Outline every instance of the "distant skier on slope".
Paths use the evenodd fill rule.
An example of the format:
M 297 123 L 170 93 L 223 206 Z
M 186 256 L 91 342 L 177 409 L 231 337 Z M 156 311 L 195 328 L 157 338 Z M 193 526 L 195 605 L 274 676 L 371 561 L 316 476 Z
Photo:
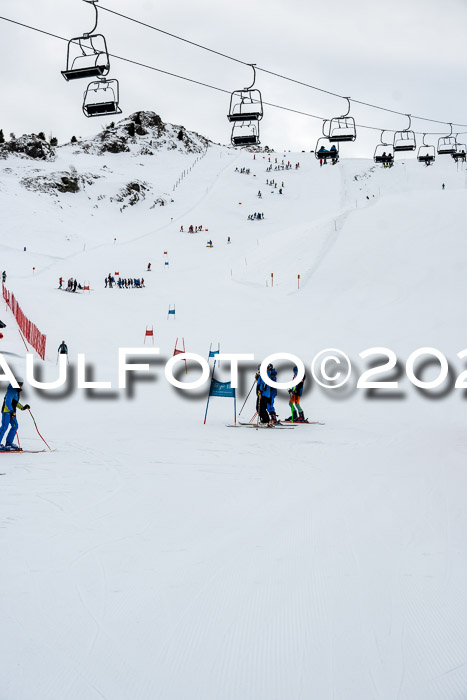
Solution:
M 301 381 L 295 386 L 289 389 L 290 398 L 289 399 L 289 405 L 291 408 L 291 416 L 286 420 L 293 422 L 304 422 L 305 420 L 303 411 L 301 407 L 300 402 L 303 391 L 304 382 L 306 378 L 306 374 Z M 295 365 L 293 368 L 293 380 L 298 376 L 298 369 Z
M 68 348 L 64 340 L 63 340 L 61 344 L 58 347 L 58 353 L 67 355 L 68 353 Z
M 0 445 L 0 451 L 16 451 L 20 449 L 14 442 L 18 427 L 18 423 L 16 417 L 16 411 L 18 407 L 21 410 L 27 410 L 30 408 L 29 404 L 22 405 L 18 402 L 24 380 L 18 376 L 17 381 L 19 388 L 14 388 L 10 383 L 7 389 L 4 399 L 2 409 L 2 420 L 0 430 L 0 444 L 8 428 L 10 427 L 6 440 L 5 446 Z

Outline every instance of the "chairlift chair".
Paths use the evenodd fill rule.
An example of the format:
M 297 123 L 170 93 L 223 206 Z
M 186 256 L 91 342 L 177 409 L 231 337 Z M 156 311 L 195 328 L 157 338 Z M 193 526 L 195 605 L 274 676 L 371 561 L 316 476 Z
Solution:
M 244 146 L 249 146 L 260 145 L 259 130 L 259 124 L 249 121 L 243 122 L 235 122 L 232 129 L 231 140 L 232 145 L 237 147 Z
M 385 167 L 391 167 L 394 163 L 394 149 L 392 144 L 388 144 L 383 141 L 384 129 L 381 134 L 381 143 L 376 146 L 373 159 L 376 164 L 381 164 Z
M 423 136 L 423 142 L 418 151 L 417 158 L 418 162 L 424 163 L 427 166 L 432 165 L 435 160 L 435 147 L 432 145 L 427 145 L 425 142 L 425 133 Z
M 323 134 L 331 143 L 352 142 L 356 140 L 356 127 L 354 117 L 349 116 L 350 110 L 350 98 L 345 98 L 348 102 L 348 109 L 347 113 L 339 117 L 332 118 L 323 124 Z M 326 124 L 327 122 L 329 124 L 327 133 L 325 132 Z
M 451 155 L 455 154 L 457 149 L 456 136 L 452 132 L 452 125 L 450 122 L 450 127 L 451 131 L 449 135 L 442 137 L 438 138 L 438 146 L 437 151 L 439 155 Z
M 426 146 L 425 145 L 420 147 L 418 153 L 417 158 L 418 162 L 423 163 L 428 166 L 432 164 L 435 160 L 435 147 L 430 145 Z
M 61 72 L 66 81 L 85 78 L 85 79 L 106 77 L 110 70 L 110 60 L 105 37 L 101 34 L 95 34 L 98 22 L 97 0 L 84 0 L 94 5 L 95 13 L 95 24 L 93 28 L 90 32 L 85 33 L 81 36 L 72 38 L 68 43 L 66 69 Z
M 96 117 L 122 113 L 119 103 L 119 85 L 118 80 L 102 78 L 101 80 L 92 81 L 88 86 L 84 94 L 83 107 L 83 111 L 86 117 Z
M 244 89 L 232 92 L 228 119 L 230 122 L 249 121 L 260 121 L 263 117 L 263 109 L 261 93 L 258 89 Z
M 259 145 L 259 122 L 263 117 L 263 106 L 261 93 L 258 89 L 254 89 L 256 74 L 255 64 L 251 64 L 253 71 L 253 81 L 250 86 L 233 92 L 231 96 L 229 112 L 227 116 L 229 122 L 233 123 L 231 138 L 232 145 L 236 146 Z
M 394 152 L 405 152 L 414 151 L 416 148 L 416 139 L 415 134 L 411 128 L 411 116 L 407 115 L 409 122 L 408 127 L 404 130 L 395 132 L 394 137 L 393 144 Z
M 321 160 L 331 160 L 335 163 L 337 163 L 339 159 L 339 150 L 338 146 L 333 145 L 332 147 L 326 146 L 326 143 L 329 144 L 329 139 L 326 137 L 319 138 L 315 147 L 315 155 L 316 159 Z
M 456 145 L 456 153 L 452 154 L 452 158 L 454 159 L 457 164 L 458 161 L 465 162 L 466 162 L 467 148 L 466 144 L 462 144 L 458 143 Z

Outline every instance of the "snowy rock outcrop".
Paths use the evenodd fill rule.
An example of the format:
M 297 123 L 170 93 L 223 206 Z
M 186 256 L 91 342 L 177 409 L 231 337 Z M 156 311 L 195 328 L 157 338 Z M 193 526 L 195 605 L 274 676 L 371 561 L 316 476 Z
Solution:
M 140 201 L 145 199 L 146 195 L 151 189 L 148 183 L 143 181 L 138 180 L 127 184 L 116 196 L 110 198 L 110 202 L 115 201 L 123 204 L 121 210 L 125 209 L 128 206 L 133 206 Z
M 52 161 L 57 157 L 54 148 L 45 140 L 40 138 L 34 134 L 29 135 L 24 135 L 18 138 L 13 137 L 7 142 L 0 144 L 0 157 L 7 158 L 10 154 L 14 154 L 31 158 L 30 159 Z
M 92 185 L 100 176 L 88 173 L 84 174 L 79 174 L 73 166 L 69 171 L 64 171 L 54 172 L 44 175 L 32 175 L 21 179 L 20 184 L 28 190 L 55 195 L 69 193 L 74 194 L 82 190 L 84 185 Z
M 162 150 L 175 150 L 181 153 L 203 153 L 209 145 L 209 140 L 195 132 L 189 131 L 183 127 L 164 123 L 158 114 L 151 111 L 139 111 L 116 123 L 112 123 L 94 138 L 78 142 L 76 151 L 101 155 L 108 153 L 117 153 L 130 152 L 134 155 L 152 155 Z

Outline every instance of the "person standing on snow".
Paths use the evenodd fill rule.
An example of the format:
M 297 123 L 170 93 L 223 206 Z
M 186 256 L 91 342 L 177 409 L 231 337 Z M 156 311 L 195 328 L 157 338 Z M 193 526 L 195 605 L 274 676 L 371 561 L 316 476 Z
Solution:
M 61 344 L 58 347 L 58 353 L 67 355 L 68 353 L 68 348 L 64 340 L 63 340 Z
M 289 404 L 292 414 L 287 420 L 291 422 L 304 422 L 305 420 L 303 411 L 300 405 L 300 402 L 303 391 L 304 382 L 306 378 L 305 374 L 303 378 L 299 383 L 288 390 L 290 395 Z M 293 380 L 298 376 L 298 369 L 295 365 L 293 368 Z
M 266 425 L 268 425 L 270 421 L 269 413 L 267 408 L 270 403 L 272 389 L 262 378 L 259 373 L 258 376 L 256 389 L 257 393 L 257 410 L 259 417 L 259 423 Z M 269 367 L 273 366 L 268 364 L 268 374 L 269 372 Z
M 17 381 L 19 388 L 14 388 L 10 383 L 7 389 L 4 399 L 2 409 L 2 420 L 0 430 L 0 443 L 1 443 L 6 432 L 10 426 L 5 445 L 0 445 L 0 451 L 16 451 L 20 449 L 14 442 L 18 427 L 18 423 L 16 417 L 16 411 L 18 407 L 21 410 L 27 410 L 30 408 L 29 404 L 22 405 L 18 402 L 24 381 L 21 377 L 17 377 Z
M 270 417 L 271 423 L 279 423 L 275 409 L 274 401 L 277 395 L 277 389 L 273 387 L 270 387 L 271 394 L 267 406 L 267 411 Z M 269 364 L 267 369 L 268 377 L 273 381 L 277 381 L 277 371 L 272 364 Z

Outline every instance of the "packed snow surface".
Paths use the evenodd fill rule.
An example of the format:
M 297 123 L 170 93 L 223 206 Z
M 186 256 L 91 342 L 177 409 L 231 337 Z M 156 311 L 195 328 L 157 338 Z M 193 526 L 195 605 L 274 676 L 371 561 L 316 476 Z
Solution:
M 440 157 L 430 169 L 407 159 L 388 171 L 366 160 L 346 160 L 320 168 L 312 153 L 275 153 L 269 157 L 212 145 L 194 152 L 163 148 L 149 156 L 137 151 L 104 154 L 70 145 L 57 149 L 54 160 L 35 161 L 14 154 L 0 161 L 1 267 L 25 314 L 47 335 L 47 362 L 37 362 L 43 381 L 57 378 L 57 346 L 65 338 L 70 350 L 70 386 L 50 393 L 26 387 L 24 397 L 53 453 L 0 455 L 0 698 L 8 700 L 459 700 L 467 693 L 467 547 L 465 390 L 451 386 L 465 366 L 456 355 L 466 347 L 466 167 Z M 207 357 L 210 344 L 224 352 L 255 353 L 242 375 L 236 405 L 240 409 L 252 385 L 256 367 L 269 353 L 292 352 L 305 362 L 308 377 L 302 405 L 308 418 L 325 423 L 286 430 L 232 428 L 233 401 L 214 397 L 203 425 L 207 388 L 191 392 L 174 389 L 164 378 L 164 364 L 173 354 L 176 338 L 185 338 L 186 350 Z M 423 392 L 408 381 L 404 364 L 414 349 L 436 347 L 450 362 L 453 376 L 435 391 Z M 341 348 L 351 359 L 355 369 L 345 390 L 327 390 L 311 381 L 310 362 L 324 348 Z M 358 357 L 364 349 L 383 346 L 395 352 L 401 366 L 374 379 L 400 381 L 397 392 L 356 389 L 357 378 L 376 358 Z M 134 373 L 126 391 L 117 389 L 118 347 L 153 347 L 145 328 L 154 328 L 155 346 L 161 349 L 149 372 Z M 4 360 L 25 376 L 25 349 L 11 313 L 2 306 Z M 44 447 L 28 413 L 18 413 L 21 445 L 31 450 Z M 110 390 L 76 389 L 77 353 L 86 354 L 87 380 L 113 382 Z M 104 288 L 105 276 L 119 272 L 121 277 L 145 277 L 144 289 Z M 57 289 L 60 276 L 91 285 L 91 291 L 72 294 Z M 281 418 L 290 414 L 287 391 L 280 391 L 276 403 Z M 248 421 L 256 410 L 253 390 L 240 418 Z M 179 374 L 181 381 L 197 379 L 200 369 L 194 364 Z M 438 363 L 419 370 L 424 381 L 437 378 Z M 293 163 L 291 170 L 275 170 L 275 158 Z M 229 380 L 228 363 L 222 362 L 216 378 Z M 282 382 L 291 377 L 289 362 L 279 372 Z M 264 220 L 247 220 L 253 212 L 264 213 Z M 190 224 L 203 232 L 188 234 Z

